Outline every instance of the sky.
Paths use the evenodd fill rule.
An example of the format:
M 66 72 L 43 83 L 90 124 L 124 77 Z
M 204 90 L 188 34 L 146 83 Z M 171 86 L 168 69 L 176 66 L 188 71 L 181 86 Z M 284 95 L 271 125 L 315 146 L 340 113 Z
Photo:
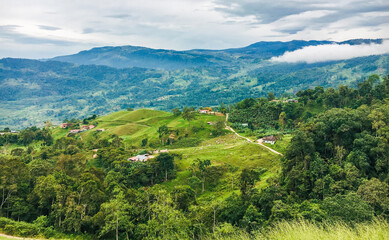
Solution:
M 367 44 L 356 45 L 342 44 L 329 44 L 314 46 L 309 46 L 289 52 L 285 52 L 283 55 L 276 57 L 271 58 L 270 60 L 276 62 L 280 62 L 295 63 L 304 62 L 309 64 L 312 63 L 331 61 L 350 59 L 358 57 L 363 57 L 373 55 L 389 54 L 389 40 L 385 40 L 380 44 L 373 44 L 375 43 Z
M 341 41 L 358 38 L 389 38 L 389 0 L 297 0 L 293 1 L 281 0 L 118 0 L 103 1 L 99 0 L 0 0 L 0 57 L 45 58 L 74 53 L 95 47 L 130 45 L 179 50 L 198 49 L 220 49 L 242 47 L 260 41 L 319 40 Z

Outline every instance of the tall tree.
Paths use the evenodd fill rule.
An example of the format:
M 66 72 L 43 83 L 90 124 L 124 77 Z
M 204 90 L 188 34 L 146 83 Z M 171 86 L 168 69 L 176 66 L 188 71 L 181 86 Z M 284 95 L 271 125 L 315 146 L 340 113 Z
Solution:
M 19 158 L 13 157 L 0 157 L 0 195 L 1 193 L 0 200 L 1 198 L 0 205 L 0 211 L 1 211 L 5 203 L 10 200 L 11 196 L 18 190 L 18 185 L 27 180 L 29 176 L 29 173 L 26 165 Z
M 268 101 L 271 101 L 275 99 L 275 97 L 274 93 L 270 92 L 269 91 L 268 95 L 267 99 L 268 97 Z
M 192 165 L 192 171 L 196 176 L 196 172 L 198 172 L 200 176 L 202 185 L 202 194 L 205 190 L 205 186 L 206 178 L 208 174 L 208 169 L 210 165 L 211 167 L 211 161 L 209 160 L 203 160 L 197 159 Z
M 162 144 L 164 144 L 164 135 L 165 137 L 168 133 L 169 135 L 169 130 L 167 126 L 165 125 L 163 125 L 158 128 L 159 137 L 161 141 Z
M 191 120 L 195 119 L 195 111 L 194 107 L 184 107 L 183 110 L 182 117 L 189 122 L 189 127 L 190 125 Z
M 99 235 L 102 236 L 113 231 L 115 232 L 115 236 L 116 240 L 119 240 L 119 231 L 123 231 L 127 233 L 130 232 L 133 227 L 133 224 L 131 220 L 130 214 L 131 208 L 130 204 L 126 200 L 124 194 L 121 190 L 115 188 L 114 192 L 117 194 L 109 201 L 101 205 L 101 210 L 104 216 L 104 225 Z
M 168 153 L 161 153 L 160 155 L 155 158 L 155 160 L 158 164 L 158 168 L 165 174 L 165 181 L 169 180 L 168 179 L 168 172 L 172 171 L 174 168 L 174 156 Z
M 181 115 L 181 112 L 179 108 L 176 108 L 172 109 L 172 113 L 174 114 L 174 116 L 178 117 L 177 116 Z

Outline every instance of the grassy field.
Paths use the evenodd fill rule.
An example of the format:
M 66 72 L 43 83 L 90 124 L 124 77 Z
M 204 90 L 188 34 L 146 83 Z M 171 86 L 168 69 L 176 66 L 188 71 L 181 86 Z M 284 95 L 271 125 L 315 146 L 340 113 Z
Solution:
M 356 224 L 352 226 L 339 222 L 330 224 L 328 223 L 316 223 L 316 224 L 306 221 L 282 222 L 276 225 L 251 235 L 241 232 L 237 232 L 235 231 L 228 234 L 217 234 L 207 239 L 234 240 L 287 240 L 366 240 L 384 240 L 389 239 L 389 224 L 384 220 L 373 220 L 375 221 L 364 223 Z
M 12 236 L 9 237 L 1 235 L 0 236 L 0 240 L 8 240 L 15 239 L 13 240 L 18 239 L 33 240 L 32 238 L 28 238 L 16 237 L 10 237 Z
M 231 226 L 226 228 L 218 228 L 214 234 L 206 238 L 208 240 L 283 240 L 360 240 L 384 240 L 389 239 L 389 225 L 387 221 L 376 219 L 371 222 L 361 223 L 351 226 L 341 222 L 329 223 L 314 223 L 302 220 L 301 221 L 281 222 L 269 227 L 253 233 L 251 235 L 246 232 L 236 229 Z M 6 240 L 15 239 L 15 238 L 0 236 L 0 240 Z M 24 238 L 16 238 L 20 239 Z
M 278 139 L 274 145 L 264 143 L 266 144 L 263 144 L 281 153 L 285 154 L 286 150 L 286 149 L 292 138 L 292 134 L 284 134 L 281 139 Z
M 140 146 L 141 139 L 148 138 L 149 142 L 158 142 L 158 127 L 165 125 L 176 133 L 177 130 L 182 139 L 177 142 L 184 142 L 188 140 L 195 141 L 187 146 L 183 147 L 174 144 L 171 146 L 160 146 L 158 147 L 169 148 L 170 152 L 182 156 L 182 158 L 176 159 L 177 173 L 176 178 L 163 184 L 165 187 L 170 189 L 177 185 L 188 184 L 188 180 L 191 175 L 189 168 L 196 159 L 206 160 L 207 159 L 211 160 L 212 165 L 223 165 L 237 169 L 234 173 L 237 178 L 240 171 L 245 167 L 254 168 L 264 168 L 268 170 L 259 183 L 258 181 L 258 187 L 262 187 L 266 185 L 266 179 L 276 174 L 280 167 L 280 157 L 258 145 L 250 143 L 235 135 L 226 131 L 226 135 L 216 137 L 212 135 L 213 126 L 208 125 L 207 122 L 215 122 L 219 120 L 223 120 L 225 116 L 218 116 L 203 114 L 197 114 L 196 119 L 191 121 L 190 124 L 180 116 L 176 117 L 171 113 L 146 109 L 142 109 L 134 111 L 124 111 L 118 112 L 95 119 L 98 123 L 97 128 L 103 128 L 107 131 L 98 134 L 110 135 L 115 134 L 121 137 L 125 143 Z M 221 197 L 231 192 L 225 190 L 226 180 L 231 177 L 232 173 L 228 171 L 228 173 L 224 174 L 218 186 L 219 190 L 211 189 L 212 193 L 219 191 Z M 96 130 L 93 130 L 82 133 L 82 138 L 85 139 Z
M 96 129 L 103 128 L 106 130 L 100 134 L 108 136 L 112 134 L 115 134 L 121 137 L 125 143 L 132 145 L 140 145 L 142 139 L 148 138 L 149 143 L 152 142 L 159 142 L 158 133 L 158 128 L 165 125 L 171 130 L 178 131 L 178 136 L 187 136 L 203 140 L 212 138 L 210 134 L 212 130 L 212 126 L 208 125 L 207 122 L 214 122 L 225 117 L 203 114 L 196 114 L 196 118 L 189 123 L 180 116 L 176 117 L 172 113 L 147 109 L 140 109 L 135 111 L 122 111 L 113 113 L 96 119 L 97 125 Z M 82 137 L 86 139 L 90 134 L 96 130 L 92 130 L 81 133 Z M 63 132 L 59 130 L 56 130 L 56 135 L 63 136 Z
M 210 189 L 209 188 L 197 198 L 197 202 L 207 202 L 211 199 L 218 198 L 225 198 L 234 192 L 240 194 L 236 184 L 231 190 L 231 180 L 237 181 L 240 173 L 242 169 L 247 167 L 251 169 L 260 167 L 268 170 L 255 185 L 259 190 L 269 184 L 265 181 L 270 177 L 275 176 L 280 168 L 280 156 L 271 152 L 256 144 L 250 143 L 232 133 L 226 135 L 201 142 L 200 146 L 185 148 L 173 149 L 169 152 L 181 155 L 183 159 L 176 159 L 177 171 L 178 169 L 176 178 L 162 185 L 168 189 L 171 189 L 179 185 L 189 184 L 189 179 L 191 176 L 189 169 L 190 165 L 197 159 L 204 160 L 211 160 L 212 165 L 221 166 L 226 167 L 226 171 L 216 185 Z
M 245 140 L 236 136 L 235 134 L 229 134 L 224 136 L 204 141 L 197 147 L 185 148 L 172 150 L 171 152 L 181 154 L 183 158 L 178 164 L 180 169 L 185 169 L 196 159 L 209 159 L 214 164 L 228 164 L 239 167 L 261 167 L 269 169 L 277 169 L 278 167 L 277 155 L 255 144 L 249 143 Z

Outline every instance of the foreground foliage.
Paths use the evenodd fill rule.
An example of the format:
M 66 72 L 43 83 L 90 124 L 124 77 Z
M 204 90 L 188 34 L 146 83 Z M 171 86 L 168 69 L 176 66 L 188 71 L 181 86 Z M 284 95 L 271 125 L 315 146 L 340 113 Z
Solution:
M 41 233 L 38 226 L 42 226 L 44 231 L 90 236 L 101 239 L 199 239 L 217 234 L 240 233 L 237 237 L 275 239 L 279 236 L 292 239 L 307 230 L 307 234 L 327 235 L 338 239 L 343 234 L 358 237 L 368 233 L 386 236 L 386 231 L 375 233 L 370 227 L 376 225 L 377 232 L 388 225 L 389 205 L 389 77 L 372 76 L 360 84 L 357 89 L 325 89 L 306 90 L 299 93 L 297 108 L 302 108 L 299 115 L 285 127 L 295 130 L 283 157 L 274 154 L 258 145 L 225 134 L 225 130 L 216 128 L 219 124 L 210 125 L 206 123 L 211 117 L 192 113 L 189 108 L 185 109 L 185 118 L 162 112 L 145 111 L 121 112 L 92 120 L 111 129 L 103 132 L 91 131 L 63 136 L 61 130 L 30 128 L 22 131 L 18 134 L 8 132 L 1 137 L 2 151 L 0 157 L 0 215 L 6 217 L 1 221 L 21 220 L 29 223 L 15 222 L 3 224 L 3 231 L 21 235 L 35 235 Z M 268 115 L 254 115 L 253 130 L 272 115 L 272 102 L 252 98 L 237 104 L 231 115 L 236 114 L 242 109 L 248 114 L 258 108 L 270 110 Z M 128 157 L 152 152 L 155 156 L 145 161 L 131 161 Z M 313 105 L 324 110 L 305 119 L 301 112 L 307 112 Z M 185 139 L 201 138 L 200 142 L 184 145 Z M 128 131 L 128 135 L 111 134 L 119 129 Z M 270 125 L 282 122 L 274 119 L 268 121 Z M 154 149 L 169 148 L 164 153 Z M 327 100 L 330 92 L 330 97 L 338 100 Z
M 234 239 L 251 240 L 309 240 L 313 239 L 322 240 L 363 240 L 367 239 L 372 240 L 381 240 L 389 238 L 389 225 L 387 221 L 380 219 L 375 219 L 374 221 L 366 223 L 360 223 L 353 225 L 346 224 L 342 222 L 328 223 L 314 223 L 307 221 L 280 222 L 270 227 L 254 233 L 250 235 L 244 232 L 229 232 L 227 233 L 222 231 L 207 239 L 236 240 Z

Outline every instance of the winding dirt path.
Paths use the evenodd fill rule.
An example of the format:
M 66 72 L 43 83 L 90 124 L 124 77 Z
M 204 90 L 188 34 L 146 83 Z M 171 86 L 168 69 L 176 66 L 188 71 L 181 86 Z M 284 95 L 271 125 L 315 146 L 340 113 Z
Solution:
M 0 233 L 0 237 L 3 237 L 11 239 L 27 240 L 37 240 L 35 239 L 29 238 L 17 237 L 4 234 Z
M 237 133 L 234 129 L 227 125 L 229 115 L 227 112 L 226 116 L 225 125 L 227 130 L 231 131 L 239 137 L 244 139 L 248 141 L 249 143 L 253 143 L 261 146 L 276 154 L 283 156 L 283 154 L 278 152 L 271 148 L 265 145 L 261 142 L 259 141 L 255 142 L 254 140 L 254 142 L 248 138 L 241 135 Z

